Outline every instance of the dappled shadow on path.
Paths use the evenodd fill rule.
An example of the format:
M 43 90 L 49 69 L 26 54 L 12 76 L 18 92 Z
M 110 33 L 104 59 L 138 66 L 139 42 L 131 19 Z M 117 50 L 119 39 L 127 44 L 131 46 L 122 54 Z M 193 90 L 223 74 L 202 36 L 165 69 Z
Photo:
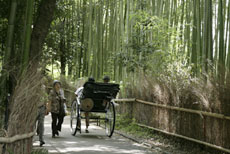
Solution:
M 81 134 L 78 133 L 74 136 L 72 136 L 70 132 L 69 121 L 69 117 L 65 117 L 65 123 L 63 124 L 62 131 L 59 137 L 55 138 L 51 138 L 51 132 L 50 117 L 46 117 L 45 127 L 46 131 L 45 136 L 46 143 L 44 147 L 48 150 L 50 154 L 58 154 L 62 153 L 69 154 L 144 154 L 153 153 L 151 150 L 150 153 L 147 149 L 138 144 L 134 143 L 129 140 L 114 134 L 112 138 L 107 137 L 105 133 L 105 130 L 99 127 L 92 125 L 91 124 L 89 129 L 90 133 L 84 133 L 85 126 L 83 121 L 82 132 Z

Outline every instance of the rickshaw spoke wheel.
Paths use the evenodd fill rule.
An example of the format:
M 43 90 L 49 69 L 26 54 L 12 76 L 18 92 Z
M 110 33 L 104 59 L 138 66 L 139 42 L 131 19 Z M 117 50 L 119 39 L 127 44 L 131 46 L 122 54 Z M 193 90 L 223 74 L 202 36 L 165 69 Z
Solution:
M 111 137 L 113 134 L 115 126 L 115 108 L 113 102 L 110 102 L 108 107 L 107 110 L 106 114 L 105 123 L 106 133 L 108 137 Z
M 79 114 L 80 116 L 80 114 L 77 103 L 76 99 L 75 102 L 74 100 L 71 107 L 71 111 L 70 122 L 71 134 L 74 136 L 76 133 L 78 129 L 79 131 L 80 125 L 80 120 L 81 122 L 80 118 Z

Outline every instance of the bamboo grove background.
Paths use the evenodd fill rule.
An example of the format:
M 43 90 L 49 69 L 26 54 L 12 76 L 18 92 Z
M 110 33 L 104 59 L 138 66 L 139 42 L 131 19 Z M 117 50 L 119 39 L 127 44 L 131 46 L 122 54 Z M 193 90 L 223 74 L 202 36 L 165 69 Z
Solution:
M 105 75 L 109 75 L 111 79 L 121 84 L 121 88 L 126 94 L 121 93 L 121 97 L 139 98 L 148 101 L 175 106 L 196 109 L 229 115 L 230 111 L 229 97 L 230 57 L 230 0 L 224 0 L 63 0 L 59 1 L 53 0 L 25 0 L 0 0 L 0 108 L 0 127 L 4 122 L 4 115 L 10 107 L 17 106 L 21 102 L 11 102 L 11 106 L 7 106 L 8 93 L 17 96 L 14 92 L 15 88 L 23 80 L 23 74 L 31 62 L 40 63 L 40 67 L 49 69 L 53 76 L 56 70 L 60 70 L 60 75 L 76 80 L 83 77 L 93 76 L 99 81 Z M 228 136 L 227 126 L 216 120 L 215 126 L 216 134 L 221 134 L 221 129 Z M 211 119 L 208 128 L 212 128 Z M 25 125 L 31 126 L 30 120 Z M 192 127 L 190 133 L 194 134 Z M 25 133 L 23 128 L 20 133 Z M 36 71 L 38 65 L 34 65 Z M 227 146 L 229 141 L 225 140 Z M 196 121 L 194 117 L 191 121 Z M 17 133 L 12 130 L 12 134 Z
M 229 68 L 229 0 L 194 0 L 190 1 L 180 0 L 146 0 L 142 1 L 134 0 L 121 0 L 117 1 L 107 0 L 80 0 L 78 1 L 62 1 L 59 5 L 59 12 L 57 19 L 53 22 L 52 29 L 47 40 L 46 49 L 47 56 L 55 56 L 56 52 L 58 51 L 60 61 L 63 75 L 67 69 L 68 74 L 77 78 L 91 75 L 98 78 L 107 73 L 111 73 L 115 80 L 121 80 L 127 77 L 130 72 L 136 72 L 141 69 L 141 70 L 156 74 L 160 69 L 164 63 L 168 63 L 163 68 L 174 62 L 178 63 L 181 67 L 185 66 L 191 70 L 193 76 L 200 76 L 205 74 L 214 77 L 223 85 L 228 84 Z
M 36 47 L 36 42 L 41 42 L 41 40 L 36 40 L 36 35 L 31 36 L 31 31 L 36 29 L 35 25 L 37 17 L 42 13 L 38 11 L 42 1 L 30 1 L 25 5 L 24 1 L 11 0 L 13 1 L 1 0 L 0 3 L 3 6 L 0 12 L 0 36 L 1 44 L 0 48 L 1 86 L 3 90 L 1 98 L 7 95 L 6 89 L 11 85 L 4 85 L 8 77 L 16 83 L 18 77 L 28 64 L 30 59 L 37 59 L 54 74 L 55 69 L 60 70 L 60 74 L 75 80 L 82 77 L 94 76 L 98 81 L 106 74 L 116 81 L 133 88 L 131 85 L 143 85 L 141 81 L 147 78 L 159 80 L 165 84 L 174 84 L 176 91 L 192 84 L 194 80 L 201 79 L 214 82 L 213 85 L 218 85 L 220 93 L 224 93 L 230 85 L 229 80 L 230 53 L 229 42 L 229 30 L 230 0 L 114 0 L 67 0 L 57 1 L 56 6 L 57 8 L 44 44 L 41 53 L 37 54 L 41 47 Z M 30 38 L 35 39 L 32 43 L 33 50 L 29 51 Z M 43 30 L 47 30 L 47 27 L 41 26 Z M 145 89 L 151 89 L 151 86 Z
M 216 78 L 222 86 L 228 84 L 229 70 L 229 20 L 229 0 L 194 0 L 190 1 L 182 0 L 121 0 L 117 1 L 111 0 L 64 0 L 57 3 L 58 10 L 55 19 L 52 24 L 48 37 L 44 46 L 43 57 L 44 62 L 54 65 L 57 64 L 61 69 L 61 73 L 76 78 L 87 76 L 92 76 L 99 78 L 105 74 L 111 74 L 115 80 L 123 80 L 128 77 L 130 73 L 142 70 L 149 73 L 158 74 L 165 71 L 169 64 L 176 63 L 177 67 L 185 67 L 191 72 L 192 76 L 208 75 Z M 31 2 L 27 6 L 26 24 L 22 23 L 16 19 L 12 18 L 13 22 L 19 22 L 15 27 L 24 29 L 24 34 L 16 31 L 17 39 L 13 41 L 18 45 L 11 45 L 10 36 L 6 39 L 6 35 L 7 23 L 6 16 L 1 16 L 1 55 L 1 60 L 6 59 L 10 52 L 4 52 L 11 48 L 15 50 L 28 50 L 28 46 L 29 42 L 25 41 L 22 36 L 27 36 L 28 41 L 31 33 L 28 27 L 31 23 L 33 18 L 31 12 L 36 12 L 36 8 L 39 2 Z M 28 61 L 28 51 L 24 55 L 19 61 L 19 63 Z M 12 7 L 16 2 L 12 0 Z M 15 25 L 10 25 L 12 30 Z M 18 5 L 20 8 L 20 1 Z

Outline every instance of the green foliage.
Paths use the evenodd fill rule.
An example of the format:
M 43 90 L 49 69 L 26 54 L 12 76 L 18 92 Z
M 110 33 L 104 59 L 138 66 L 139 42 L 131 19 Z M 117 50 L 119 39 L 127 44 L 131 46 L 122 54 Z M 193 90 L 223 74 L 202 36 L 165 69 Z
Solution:
M 10 149 L 5 150 L 10 154 L 14 154 L 12 150 Z
M 218 1 L 213 1 L 213 4 L 197 3 L 199 1 L 150 1 L 146 0 L 140 1 L 124 1 L 126 0 L 116 1 L 111 0 L 103 1 L 96 1 L 88 0 L 84 1 L 57 1 L 57 10 L 48 35 L 43 48 L 43 58 L 41 63 L 46 63 L 50 68 L 59 70 L 63 63 L 65 64 L 64 69 L 68 71 L 68 75 L 75 79 L 93 75 L 99 80 L 103 74 L 109 74 L 114 81 L 125 81 L 131 76 L 137 77 L 141 70 L 148 75 L 155 76 L 168 83 L 181 84 L 180 80 L 184 81 L 183 84 L 190 81 L 195 72 L 204 73 L 204 63 L 210 62 L 210 67 L 217 68 L 218 56 L 216 57 L 216 61 L 205 60 L 203 53 L 197 53 L 203 51 L 200 46 L 204 44 L 206 33 L 202 29 L 208 29 L 201 26 L 205 19 L 200 15 L 199 19 L 197 16 L 205 13 L 203 9 L 212 5 L 218 5 Z M 23 1 L 19 0 L 18 5 L 19 10 L 17 13 L 16 26 L 14 51 L 19 54 L 23 37 L 22 32 L 25 18 L 25 6 L 23 6 Z M 0 19 L 0 38 L 1 42 L 5 42 L 7 25 L 7 14 L 9 14 L 9 1 L 1 0 L 0 3 L 2 7 Z M 214 50 L 219 50 L 218 45 L 218 40 L 216 40 L 217 47 L 215 49 L 210 45 L 209 49 L 213 48 L 213 54 L 209 54 L 209 58 L 221 52 Z M 212 20 L 224 20 L 218 16 L 218 9 L 213 16 L 217 16 Z M 221 29 L 226 33 L 225 37 L 228 37 L 228 28 Z M 1 61 L 4 44 L 0 49 L 0 59 Z M 223 16 L 227 17 L 227 9 L 222 12 Z M 214 24 L 212 29 L 218 29 L 218 25 Z M 225 42 L 226 49 L 229 41 L 228 38 Z M 229 61 L 229 56 L 221 60 Z M 227 2 L 223 2 L 223 6 L 227 7 Z M 226 19 L 222 25 L 226 25 L 227 18 L 222 18 Z M 218 37 L 220 32 L 214 33 Z M 36 7 L 40 3 L 38 0 Z M 218 69 L 213 71 L 218 73 Z M 199 13 L 193 11 L 198 11 L 201 9 Z M 192 55 L 191 51 L 196 53 Z M 194 63 L 193 59 L 197 60 Z M 211 15 L 211 13 L 205 12 Z M 228 64 L 228 62 L 222 62 Z
M 162 70 L 166 66 L 158 67 L 165 64 L 163 63 L 167 60 L 170 49 L 169 43 L 167 43 L 170 37 L 173 33 L 173 29 L 168 26 L 168 21 L 164 19 L 160 18 L 156 16 L 152 16 L 145 11 L 138 11 L 130 16 L 130 20 L 134 22 L 132 34 L 132 41 L 128 42 L 129 43 L 125 46 L 132 51 L 132 54 L 125 52 L 118 52 L 115 57 L 119 59 L 119 60 L 124 66 L 128 66 L 127 70 L 133 72 L 140 68 L 146 71 L 154 72 L 158 73 L 158 70 Z
M 43 47 L 43 55 L 42 60 L 48 65 L 53 63 L 51 62 L 57 61 L 59 57 L 59 52 L 57 52 L 59 49 L 60 37 L 61 37 L 59 33 L 58 34 L 58 29 L 55 29 L 55 26 L 56 28 L 54 21 L 51 26 L 52 30 L 48 35 L 46 39 L 46 42 Z
M 0 47 L 0 62 L 3 57 L 4 47 L 5 42 L 6 44 L 6 38 L 7 32 L 8 20 L 5 18 L 0 18 L 0 39 L 2 47 Z
M 135 119 L 131 119 L 126 115 L 117 115 L 116 124 L 115 129 L 116 127 L 116 130 L 122 131 L 127 133 L 130 134 L 135 135 L 137 137 L 143 137 L 147 138 L 154 137 L 154 135 L 153 131 L 147 128 L 145 128 L 138 126 L 136 121 Z
M 0 107 L 0 114 L 1 112 L 0 119 L 0 129 L 3 128 L 4 124 L 4 120 L 2 112 L 3 114 L 4 112 L 4 111 L 3 107 Z
M 48 150 L 46 149 L 35 149 L 30 153 L 33 154 L 48 154 Z
M 133 28 L 134 28 L 132 35 L 133 35 L 133 42 L 129 45 L 132 47 L 137 50 L 135 51 L 137 52 L 144 51 L 148 53 L 151 53 L 158 50 L 165 50 L 169 47 L 168 46 L 164 46 L 167 41 L 167 40 L 171 34 L 172 30 L 173 29 L 168 26 L 168 20 L 166 20 L 156 16 L 152 16 L 148 13 L 144 11 L 138 11 L 130 16 L 131 20 L 135 21 L 134 22 Z M 143 48 L 141 51 L 135 48 L 135 44 L 141 45 L 139 46 Z M 148 35 L 152 35 L 153 36 L 148 36 Z
M 173 83 L 178 87 L 188 85 L 191 79 L 191 71 L 192 65 L 190 66 L 188 62 L 187 53 L 183 52 L 182 43 L 178 37 L 179 30 L 178 32 L 175 28 L 171 28 L 168 24 L 168 20 L 155 16 L 151 16 L 148 12 L 140 10 L 130 16 L 130 20 L 134 23 L 133 27 L 132 36 L 132 40 L 127 44 L 127 48 L 131 50 L 132 54 L 125 52 L 118 52 L 114 58 L 117 58 L 123 65 L 127 67 L 127 71 L 132 72 L 139 72 L 142 70 L 147 74 L 151 76 L 155 77 L 161 81 L 169 84 Z M 177 45 L 175 48 L 175 42 L 169 40 L 173 40 L 177 38 Z
M 0 7 L 1 5 L 0 14 L 0 18 L 8 18 L 8 16 L 10 9 L 10 2 L 12 1 L 6 0 L 0 0 Z

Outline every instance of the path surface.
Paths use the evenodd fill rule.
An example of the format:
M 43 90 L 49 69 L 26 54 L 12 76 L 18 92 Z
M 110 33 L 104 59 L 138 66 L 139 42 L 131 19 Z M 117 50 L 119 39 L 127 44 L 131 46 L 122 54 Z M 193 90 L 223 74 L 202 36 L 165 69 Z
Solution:
M 150 154 L 155 153 L 149 149 L 146 148 L 139 144 L 133 142 L 114 133 L 111 139 L 105 135 L 105 130 L 97 126 L 91 124 L 89 128 L 90 133 L 86 133 L 84 132 L 85 126 L 83 122 L 82 130 L 82 134 L 77 133 L 76 136 L 72 136 L 70 132 L 69 120 L 69 116 L 65 117 L 64 122 L 60 136 L 56 138 L 52 138 L 51 127 L 51 117 L 50 115 L 45 117 L 45 134 L 44 138 L 46 143 L 44 146 L 44 148 L 48 149 L 49 153 L 54 154 L 63 154 L 61 153 L 70 154 Z M 34 139 L 34 146 L 38 146 L 39 144 L 37 135 Z

